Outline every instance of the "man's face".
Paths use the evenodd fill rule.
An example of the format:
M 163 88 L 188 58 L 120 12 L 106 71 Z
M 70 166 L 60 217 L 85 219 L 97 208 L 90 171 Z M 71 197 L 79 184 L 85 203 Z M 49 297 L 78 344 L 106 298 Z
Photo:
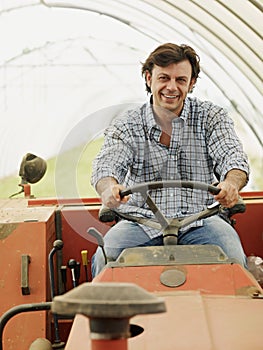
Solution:
M 151 89 L 153 97 L 153 105 L 155 106 L 164 108 L 174 113 L 178 116 L 183 108 L 184 101 L 188 93 L 192 88 L 196 80 L 192 79 L 191 80 L 192 68 L 190 63 L 187 59 L 178 63 L 172 63 L 166 67 L 162 67 L 155 65 L 153 69 L 151 75 L 147 70 L 146 75 L 146 80 L 147 84 Z

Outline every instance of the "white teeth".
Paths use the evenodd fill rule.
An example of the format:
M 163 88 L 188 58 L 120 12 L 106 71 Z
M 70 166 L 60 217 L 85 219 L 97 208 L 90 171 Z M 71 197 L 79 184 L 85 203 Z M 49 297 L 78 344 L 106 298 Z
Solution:
M 162 95 L 166 98 L 172 99 L 178 97 L 175 95 L 164 95 L 166 94 Z

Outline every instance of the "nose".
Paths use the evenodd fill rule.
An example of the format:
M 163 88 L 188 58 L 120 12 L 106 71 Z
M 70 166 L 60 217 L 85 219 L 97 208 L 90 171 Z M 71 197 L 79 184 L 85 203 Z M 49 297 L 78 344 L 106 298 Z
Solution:
M 168 83 L 167 84 L 167 89 L 171 91 L 173 91 L 177 90 L 177 84 L 175 79 L 170 79 Z

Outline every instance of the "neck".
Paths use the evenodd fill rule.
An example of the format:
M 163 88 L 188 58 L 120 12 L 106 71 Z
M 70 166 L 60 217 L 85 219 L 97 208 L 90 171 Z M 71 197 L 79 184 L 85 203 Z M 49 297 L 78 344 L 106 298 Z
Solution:
M 170 146 L 171 134 L 171 133 L 168 134 L 165 132 L 163 130 L 160 138 L 160 143 L 168 147 Z
M 162 133 L 161 132 L 160 142 L 164 145 L 168 147 L 169 147 L 170 143 L 171 136 L 172 132 L 172 120 L 175 118 L 168 118 L 162 115 L 162 116 L 155 114 L 155 119 L 157 124 L 161 127 Z
M 158 113 L 158 114 L 155 112 L 154 116 L 157 124 L 161 127 L 162 131 L 167 132 L 165 133 L 170 134 L 170 132 L 172 129 L 172 120 L 178 117 L 174 114 L 168 111 L 163 111 L 165 112 Z

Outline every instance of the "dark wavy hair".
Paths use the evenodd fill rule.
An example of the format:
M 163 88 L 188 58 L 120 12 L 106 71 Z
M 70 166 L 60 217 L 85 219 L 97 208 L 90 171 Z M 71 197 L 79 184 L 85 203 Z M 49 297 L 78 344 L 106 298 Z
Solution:
M 157 47 L 149 56 L 143 64 L 142 62 L 142 67 L 141 72 L 144 77 L 147 70 L 151 75 L 154 65 L 156 65 L 161 67 L 165 67 L 173 63 L 177 63 L 186 60 L 190 62 L 192 69 L 192 74 L 191 78 L 197 79 L 199 75 L 200 71 L 200 59 L 194 49 L 189 46 L 184 44 L 178 45 L 171 43 L 167 43 Z M 146 91 L 151 92 L 150 88 L 146 83 Z

